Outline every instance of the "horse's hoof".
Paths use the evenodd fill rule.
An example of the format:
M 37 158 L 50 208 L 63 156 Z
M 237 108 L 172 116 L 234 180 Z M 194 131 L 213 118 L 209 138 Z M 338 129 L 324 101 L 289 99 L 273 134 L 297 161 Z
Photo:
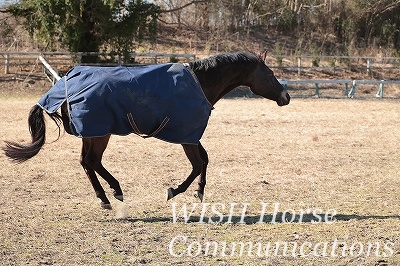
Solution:
M 174 189 L 173 188 L 169 188 L 167 191 L 167 201 L 174 197 L 175 196 L 174 193 Z
M 203 202 L 203 195 L 204 197 L 203 193 L 197 192 L 197 197 L 201 200 L 199 201 Z
M 118 200 L 122 202 L 123 200 L 123 195 L 114 195 L 114 197 Z
M 112 208 L 111 204 L 109 202 L 108 204 L 103 202 L 101 202 L 101 207 L 104 209 L 111 210 Z

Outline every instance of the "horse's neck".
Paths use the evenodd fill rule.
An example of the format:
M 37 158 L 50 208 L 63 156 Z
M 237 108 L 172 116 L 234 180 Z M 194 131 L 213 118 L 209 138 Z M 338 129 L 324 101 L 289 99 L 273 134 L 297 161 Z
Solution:
M 242 85 L 246 86 L 246 78 L 249 74 L 251 68 L 241 67 L 235 67 L 230 68 L 226 67 L 225 71 L 213 69 L 203 71 L 196 73 L 205 95 L 211 104 L 213 105 L 220 99 L 225 95 L 237 87 Z

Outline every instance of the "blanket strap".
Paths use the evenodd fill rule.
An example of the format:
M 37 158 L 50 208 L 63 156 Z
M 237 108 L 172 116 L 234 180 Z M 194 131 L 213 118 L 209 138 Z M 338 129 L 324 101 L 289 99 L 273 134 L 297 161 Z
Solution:
M 169 121 L 170 119 L 169 117 L 165 117 L 163 121 L 162 121 L 160 125 L 155 131 L 150 134 L 145 134 L 140 131 L 136 123 L 135 122 L 133 117 L 131 113 L 128 113 L 127 116 L 130 124 L 133 129 L 134 133 L 138 135 L 143 138 L 146 138 L 153 137 L 161 131 L 166 125 Z

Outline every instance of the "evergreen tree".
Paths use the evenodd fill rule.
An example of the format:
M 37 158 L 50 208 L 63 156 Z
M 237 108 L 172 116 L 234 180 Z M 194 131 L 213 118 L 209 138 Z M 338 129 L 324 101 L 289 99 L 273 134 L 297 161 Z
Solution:
M 21 0 L 16 4 L 9 6 L 6 10 L 15 16 L 23 19 L 25 28 L 32 36 L 36 36 L 39 41 L 52 48 L 55 43 L 59 43 L 72 52 L 99 52 L 102 48 L 110 52 L 123 55 L 126 57 L 145 36 L 152 38 L 156 35 L 157 29 L 157 21 L 160 11 L 159 7 L 153 4 L 140 0 L 127 1 L 121 0 Z M 86 56 L 82 58 L 82 62 L 93 62 L 97 61 L 97 56 Z

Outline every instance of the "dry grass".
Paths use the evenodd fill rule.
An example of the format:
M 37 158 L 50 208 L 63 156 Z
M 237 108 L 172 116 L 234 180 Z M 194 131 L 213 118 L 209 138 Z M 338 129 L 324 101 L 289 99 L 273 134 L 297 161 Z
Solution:
M 166 143 L 153 139 L 143 140 L 136 136 L 113 137 L 104 158 L 106 168 L 118 178 L 125 194 L 125 205 L 112 201 L 114 211 L 102 211 L 93 191 L 79 164 L 80 139 L 65 134 L 58 142 L 50 143 L 57 135 L 54 125 L 49 122 L 49 144 L 31 161 L 18 165 L 11 164 L 4 156 L 0 156 L 0 189 L 2 197 L 1 214 L 0 254 L 3 265 L 42 264 L 67 265 L 331 265 L 400 265 L 400 237 L 399 212 L 400 200 L 399 137 L 400 105 L 398 100 L 310 99 L 294 99 L 289 106 L 280 108 L 275 103 L 261 99 L 224 99 L 216 105 L 202 142 L 211 156 L 204 202 L 225 204 L 224 219 L 220 224 L 198 224 L 201 209 L 196 210 L 190 223 L 172 222 L 172 202 L 181 207 L 185 202 L 190 207 L 199 200 L 193 197 L 195 185 L 169 202 L 165 202 L 165 190 L 182 182 L 188 173 L 190 166 L 180 146 Z M 381 254 L 385 243 L 393 243 L 391 257 L 377 257 L 374 252 L 369 256 L 364 253 L 359 256 L 339 255 L 332 257 L 330 248 L 327 256 L 285 256 L 281 253 L 276 256 L 214 256 L 208 255 L 172 257 L 168 249 L 171 241 L 180 234 L 188 237 L 188 245 L 180 242 L 174 247 L 175 253 L 184 250 L 190 243 L 225 242 L 229 244 L 233 242 L 274 243 L 280 241 L 294 242 L 298 244 L 341 241 L 338 249 L 350 248 L 353 243 L 381 243 Z M 26 141 L 30 139 L 26 122 L 28 111 L 40 96 L 2 95 L 0 109 L 1 140 Z M 271 224 L 273 207 L 268 206 L 263 224 L 258 224 L 261 202 L 279 204 L 279 220 L 284 210 L 319 209 L 323 215 L 331 209 L 337 210 L 336 221 L 332 224 L 311 222 L 313 215 L 305 215 L 303 222 Z M 225 224 L 230 203 L 249 203 L 244 224 L 238 224 L 241 214 L 235 214 L 234 224 Z M 128 216 L 123 219 L 115 219 L 124 208 L 128 208 Z M 207 210 L 206 217 L 211 216 L 219 217 Z M 104 185 L 111 197 L 111 191 Z

